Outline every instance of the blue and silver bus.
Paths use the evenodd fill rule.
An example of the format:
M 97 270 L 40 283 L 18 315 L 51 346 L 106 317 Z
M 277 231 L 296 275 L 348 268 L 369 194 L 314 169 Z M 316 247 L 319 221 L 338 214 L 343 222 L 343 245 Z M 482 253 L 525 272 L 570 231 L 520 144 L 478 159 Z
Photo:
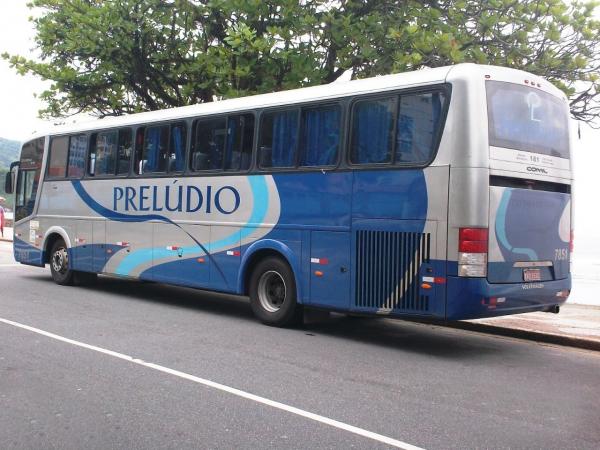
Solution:
M 65 285 L 89 281 L 102 274 L 250 296 L 252 311 L 264 323 L 283 327 L 301 319 L 304 307 L 359 314 L 455 320 L 536 311 L 557 311 L 571 290 L 570 261 L 572 226 L 569 112 L 566 96 L 545 79 L 524 72 L 500 67 L 464 64 L 137 114 L 60 127 L 35 135 L 23 145 L 21 155 L 5 183 L 16 191 L 14 256 L 20 263 L 42 267 L 48 264 L 55 282 Z

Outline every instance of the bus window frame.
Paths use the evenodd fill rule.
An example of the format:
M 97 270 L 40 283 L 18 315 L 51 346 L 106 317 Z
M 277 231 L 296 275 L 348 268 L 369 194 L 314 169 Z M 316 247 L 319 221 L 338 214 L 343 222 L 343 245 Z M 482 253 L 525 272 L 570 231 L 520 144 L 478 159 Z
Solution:
M 69 158 L 71 134 L 61 134 L 49 136 L 49 142 L 48 146 L 46 166 L 42 172 L 44 175 L 44 181 L 58 181 L 70 179 L 78 179 L 74 177 L 69 179 L 68 175 L 68 162 Z M 64 169 L 65 176 L 54 176 L 49 173 L 50 169 L 50 164 L 52 153 L 52 142 L 56 139 L 64 138 L 67 137 L 67 151 L 65 164 Z M 86 134 L 84 133 L 75 133 L 78 134 Z M 87 156 L 87 148 L 86 150 L 86 158 Z
M 298 167 L 298 151 L 300 135 L 301 117 L 302 108 L 296 104 L 290 104 L 292 105 L 282 106 L 261 110 L 259 128 L 259 137 L 256 150 L 256 170 L 268 172 L 276 172 L 296 170 Z M 296 123 L 296 145 L 294 159 L 294 163 L 292 166 L 280 167 L 263 167 L 259 164 L 260 156 L 260 147 L 262 135 L 262 125 L 266 114 L 273 114 L 279 112 L 290 112 L 293 111 L 297 111 L 298 115 Z
M 190 143 L 186 160 L 186 171 L 183 173 L 187 176 L 195 177 L 202 176 L 218 176 L 224 174 L 221 176 L 247 175 L 254 171 L 256 161 L 258 125 L 259 109 L 247 110 L 233 111 L 226 113 L 220 113 L 211 115 L 197 116 L 191 118 L 191 127 L 192 131 L 189 137 Z M 195 170 L 192 168 L 191 159 L 196 146 L 197 126 L 203 121 L 209 121 L 225 118 L 225 129 L 228 130 L 228 122 L 230 117 L 244 116 L 245 115 L 252 115 L 254 120 L 251 159 L 248 169 L 242 170 L 225 170 L 225 164 L 226 160 L 225 155 L 225 150 L 224 148 L 222 167 L 219 169 Z
M 254 163 L 253 167 L 255 172 L 263 174 L 274 173 L 290 173 L 328 171 L 333 171 L 340 168 L 346 152 L 346 138 L 347 100 L 352 96 L 348 96 L 335 99 L 327 99 L 323 101 L 314 101 L 267 108 L 259 110 L 259 121 L 257 122 L 258 132 L 255 137 L 254 158 Z M 317 108 L 335 106 L 339 108 L 340 116 L 340 138 L 335 163 L 331 165 L 323 166 L 299 166 L 302 119 L 302 114 L 305 109 L 316 109 Z M 294 109 L 298 110 L 297 145 L 294 166 L 284 167 L 261 167 L 259 164 L 259 147 L 262 135 L 261 130 L 263 119 L 265 114 L 281 111 L 289 111 Z
M 168 168 L 167 166 L 164 171 L 153 171 L 138 173 L 137 167 L 142 160 L 142 157 L 145 149 L 147 132 L 149 128 L 167 128 L 167 151 L 170 144 L 171 130 L 170 124 L 162 122 L 160 123 L 152 123 L 141 125 L 136 131 L 136 140 L 137 142 L 137 133 L 141 130 L 143 134 L 141 145 L 140 159 L 138 162 L 138 157 L 137 151 L 138 149 L 136 141 L 135 144 L 135 155 L 133 161 L 133 165 L 134 173 L 139 177 L 155 177 L 169 175 Z M 168 165 L 165 161 L 166 166 Z
M 348 106 L 348 116 L 347 125 L 349 128 L 347 135 L 345 162 L 352 170 L 393 169 L 421 169 L 430 166 L 436 158 L 438 153 L 450 106 L 452 89 L 450 83 L 442 83 L 403 89 L 399 89 L 353 97 Z M 427 94 L 432 94 L 438 92 L 442 92 L 445 96 L 445 102 L 440 115 L 440 125 L 436 131 L 432 143 L 432 149 L 430 159 L 419 164 L 410 162 L 396 162 L 397 130 L 398 115 L 400 107 L 400 97 L 404 95 Z M 378 100 L 392 97 L 394 95 L 396 106 L 394 117 L 394 136 L 392 141 L 391 158 L 391 162 L 366 164 L 354 163 L 351 160 L 351 148 L 354 136 L 353 123 L 355 111 L 355 105 L 361 101 Z
M 90 144 L 90 134 L 86 132 L 77 132 L 68 135 L 69 139 L 68 151 L 67 155 L 66 176 L 63 178 L 66 180 L 80 180 L 86 175 L 88 155 Z M 84 155 L 84 163 L 83 174 L 80 176 L 69 176 L 69 162 L 71 150 L 71 138 L 82 135 L 86 137 L 86 147 Z M 51 137 L 49 149 L 51 148 L 51 144 L 53 137 Z
M 186 116 L 175 119 L 155 121 L 48 136 L 50 141 L 55 137 L 87 134 L 87 145 L 85 171 L 82 179 L 127 179 L 201 177 L 226 176 L 245 176 L 254 174 L 320 172 L 364 170 L 397 170 L 425 168 L 436 159 L 446 123 L 450 106 L 452 89 L 450 83 L 438 83 L 412 88 L 396 89 L 364 94 L 352 94 L 332 99 L 316 100 L 269 107 L 228 111 L 216 114 L 209 114 L 198 116 Z M 221 169 L 213 170 L 191 170 L 191 158 L 195 145 L 197 122 L 225 118 L 227 124 L 229 117 L 252 115 L 254 120 L 252 150 L 250 166 L 245 170 L 224 170 L 225 158 Z M 403 163 L 395 162 L 395 153 L 397 142 L 397 127 L 400 95 L 442 92 L 446 99 L 440 115 L 440 125 L 432 142 L 433 147 L 430 159 L 420 164 L 408 162 Z M 394 97 L 397 105 L 394 115 L 394 134 L 391 163 L 354 164 L 350 160 L 353 135 L 354 106 L 357 102 Z M 186 129 L 184 170 L 175 172 L 162 172 L 138 174 L 135 167 L 137 148 L 136 138 L 139 131 L 149 127 L 169 125 L 169 145 L 171 138 L 173 124 L 184 124 Z M 340 139 L 335 163 L 327 166 L 299 166 L 302 124 L 302 114 L 305 109 L 326 108 L 332 106 L 339 108 L 340 116 Z M 259 167 L 259 147 L 264 114 L 298 109 L 297 151 L 295 157 L 295 165 L 291 167 Z M 92 137 L 100 133 L 114 131 L 118 132 L 122 129 L 128 129 L 132 132 L 133 149 L 129 165 L 129 173 L 117 174 L 117 165 L 115 162 L 115 173 L 98 176 L 89 174 Z M 42 172 L 46 175 L 47 168 Z M 60 178 L 51 178 L 52 181 Z
M 230 114 L 227 115 L 226 125 L 226 129 L 229 130 L 229 122 L 230 118 L 235 117 L 252 116 L 253 123 L 252 130 L 252 137 L 250 157 L 250 163 L 247 169 L 243 170 L 239 169 L 235 170 L 227 169 L 225 168 L 226 160 L 226 148 L 224 153 L 223 168 L 222 172 L 228 174 L 246 174 L 250 172 L 253 168 L 255 149 L 257 133 L 257 128 L 256 119 L 257 115 L 254 110 L 250 112 L 246 112 Z M 246 131 L 245 125 L 242 130 L 242 134 L 241 147 L 243 148 L 245 143 L 244 138 L 244 134 Z M 190 154 L 190 160 L 191 158 L 191 152 Z M 241 160 L 240 165 L 241 167 Z
M 85 172 L 82 179 L 90 180 L 97 179 L 120 179 L 129 177 L 131 170 L 131 156 L 129 162 L 129 169 L 127 173 L 117 174 L 118 170 L 118 153 L 119 131 L 129 129 L 132 133 L 132 137 L 135 136 L 135 127 L 130 125 L 123 126 L 94 130 L 89 130 L 75 134 L 87 134 L 87 146 Z M 92 137 L 101 133 L 105 133 L 108 132 L 117 132 L 117 152 L 115 162 L 115 169 L 113 174 L 93 175 L 89 173 L 90 165 L 90 157 L 92 145 L 91 146 Z
M 131 126 L 132 130 L 133 144 L 133 149 L 130 164 L 130 171 L 128 177 L 133 179 L 156 178 L 178 178 L 186 175 L 188 171 L 188 156 L 190 149 L 190 117 L 183 117 L 178 119 L 166 120 L 152 122 L 140 123 Z M 170 172 L 167 170 L 163 172 L 148 172 L 139 174 L 136 167 L 137 161 L 137 153 L 138 149 L 137 138 L 138 132 L 143 131 L 142 148 L 142 152 L 145 139 L 145 135 L 147 127 L 156 127 L 169 126 L 168 146 L 171 142 L 172 126 L 176 124 L 183 124 L 185 127 L 185 133 L 184 166 L 183 170 Z
M 300 148 L 298 149 L 296 161 L 296 168 L 300 170 L 312 169 L 313 171 L 328 170 L 338 168 L 342 154 L 345 152 L 344 143 L 345 132 L 346 128 L 345 123 L 345 111 L 348 106 L 339 101 L 337 102 L 328 102 L 316 104 L 313 106 L 308 105 L 301 108 L 300 115 L 300 127 L 302 127 L 303 121 L 303 113 L 307 110 L 313 110 L 323 108 L 334 107 L 338 109 L 339 115 L 339 134 L 335 161 L 333 164 L 320 166 L 314 165 L 300 165 Z M 303 139 L 298 138 L 299 148 L 303 143 Z M 301 135 L 301 128 L 299 128 L 298 134 Z M 307 149 L 303 148 L 304 152 Z
M 126 178 L 130 176 L 132 169 L 132 161 L 134 157 L 135 149 L 135 130 L 133 126 L 123 126 L 117 128 L 117 151 L 115 159 L 115 171 L 114 178 Z M 119 152 L 120 134 L 121 130 L 126 130 L 127 128 L 131 134 L 131 141 L 132 149 L 131 154 L 129 158 L 129 163 L 128 172 L 119 174 L 118 166 L 119 160 Z

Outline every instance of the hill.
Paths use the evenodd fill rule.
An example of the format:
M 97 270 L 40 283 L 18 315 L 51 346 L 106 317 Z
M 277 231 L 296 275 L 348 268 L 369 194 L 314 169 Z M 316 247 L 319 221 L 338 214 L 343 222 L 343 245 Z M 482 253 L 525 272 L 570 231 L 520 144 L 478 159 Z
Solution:
M 18 160 L 21 142 L 0 138 L 0 196 L 5 197 L 6 201 L 3 206 L 12 208 L 14 196 L 11 194 L 6 194 L 4 191 L 4 185 L 5 175 L 11 162 Z
M 20 150 L 21 142 L 0 138 L 0 168 L 8 168 L 11 162 L 18 160 Z

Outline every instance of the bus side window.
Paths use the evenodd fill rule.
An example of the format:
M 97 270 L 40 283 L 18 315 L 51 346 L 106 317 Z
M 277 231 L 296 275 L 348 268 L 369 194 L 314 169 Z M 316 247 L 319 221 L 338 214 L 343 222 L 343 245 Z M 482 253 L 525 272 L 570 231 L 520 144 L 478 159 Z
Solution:
M 283 168 L 294 167 L 296 164 L 296 156 L 298 140 L 298 125 L 299 111 L 295 109 L 293 110 L 272 112 L 264 114 L 261 122 L 260 131 L 260 143 L 259 166 L 262 168 Z
M 144 138 L 141 157 L 138 161 L 138 173 L 159 173 L 166 172 L 167 166 L 167 157 L 169 134 L 169 125 L 146 127 L 144 131 Z
M 406 163 L 423 164 L 430 160 L 434 149 L 435 140 L 440 124 L 441 113 L 443 109 L 444 97 L 440 91 L 436 93 L 426 93 L 400 96 L 400 101 L 397 127 L 395 163 Z
M 83 134 L 70 137 L 68 160 L 67 176 L 71 178 L 81 178 L 84 173 L 85 157 L 87 149 L 87 136 Z
M 117 171 L 117 175 L 123 175 L 129 173 L 130 162 L 132 150 L 132 134 L 131 129 L 128 128 L 124 129 L 120 129 L 118 132 L 118 142 Z
M 51 140 L 49 160 L 47 173 L 49 178 L 63 178 L 66 176 L 69 141 L 69 136 L 63 136 L 61 137 L 56 137 Z
M 227 128 L 227 138 L 225 160 L 225 170 L 230 171 L 245 171 L 249 169 L 251 161 L 254 133 L 254 116 L 251 114 L 246 114 L 242 115 L 228 117 Z
M 186 139 L 186 123 L 177 123 L 171 125 L 170 142 L 170 148 L 168 162 L 168 173 L 181 172 L 184 170 L 185 161 Z
M 336 164 L 340 138 L 340 110 L 338 106 L 326 106 L 324 107 L 306 109 L 302 111 L 302 136 L 299 166 L 330 166 Z
M 225 117 L 216 119 L 198 121 L 196 128 L 194 150 L 191 157 L 191 166 L 193 171 L 214 170 L 223 170 L 223 157 L 227 133 Z
M 89 175 L 101 176 L 114 175 L 115 173 L 115 169 L 117 146 L 117 131 L 109 131 L 107 132 L 101 132 L 92 136 L 89 158 Z
M 391 98 L 359 101 L 354 105 L 352 127 L 351 162 L 355 164 L 371 164 L 390 163 L 392 158 L 394 119 L 396 107 L 396 97 Z

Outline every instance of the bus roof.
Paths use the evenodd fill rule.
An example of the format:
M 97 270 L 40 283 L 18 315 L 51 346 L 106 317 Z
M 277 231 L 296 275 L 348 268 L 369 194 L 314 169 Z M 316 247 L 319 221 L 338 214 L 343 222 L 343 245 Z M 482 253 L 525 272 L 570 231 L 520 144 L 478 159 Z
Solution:
M 525 74 L 530 77 L 535 76 L 521 71 L 493 66 L 480 66 L 469 63 L 457 65 L 423 69 L 396 74 L 368 78 L 344 82 L 334 82 L 329 84 L 270 93 L 242 97 L 167 109 L 93 120 L 71 124 L 53 126 L 34 133 L 27 139 L 32 139 L 44 136 L 64 134 L 165 121 L 247 110 L 338 98 L 351 95 L 374 93 L 401 88 L 415 87 L 445 82 L 451 69 L 455 77 L 462 77 L 468 74 L 480 76 L 484 67 L 486 72 L 509 73 L 521 77 Z
M 401 87 L 417 86 L 444 82 L 446 76 L 452 66 L 424 69 L 405 73 L 380 76 L 345 82 L 335 82 L 329 84 L 270 93 L 242 97 L 167 109 L 93 120 L 71 124 L 52 126 L 34 133 L 29 139 L 50 135 L 62 134 L 156 122 L 194 117 L 283 105 L 330 99 L 355 94 L 384 91 Z

